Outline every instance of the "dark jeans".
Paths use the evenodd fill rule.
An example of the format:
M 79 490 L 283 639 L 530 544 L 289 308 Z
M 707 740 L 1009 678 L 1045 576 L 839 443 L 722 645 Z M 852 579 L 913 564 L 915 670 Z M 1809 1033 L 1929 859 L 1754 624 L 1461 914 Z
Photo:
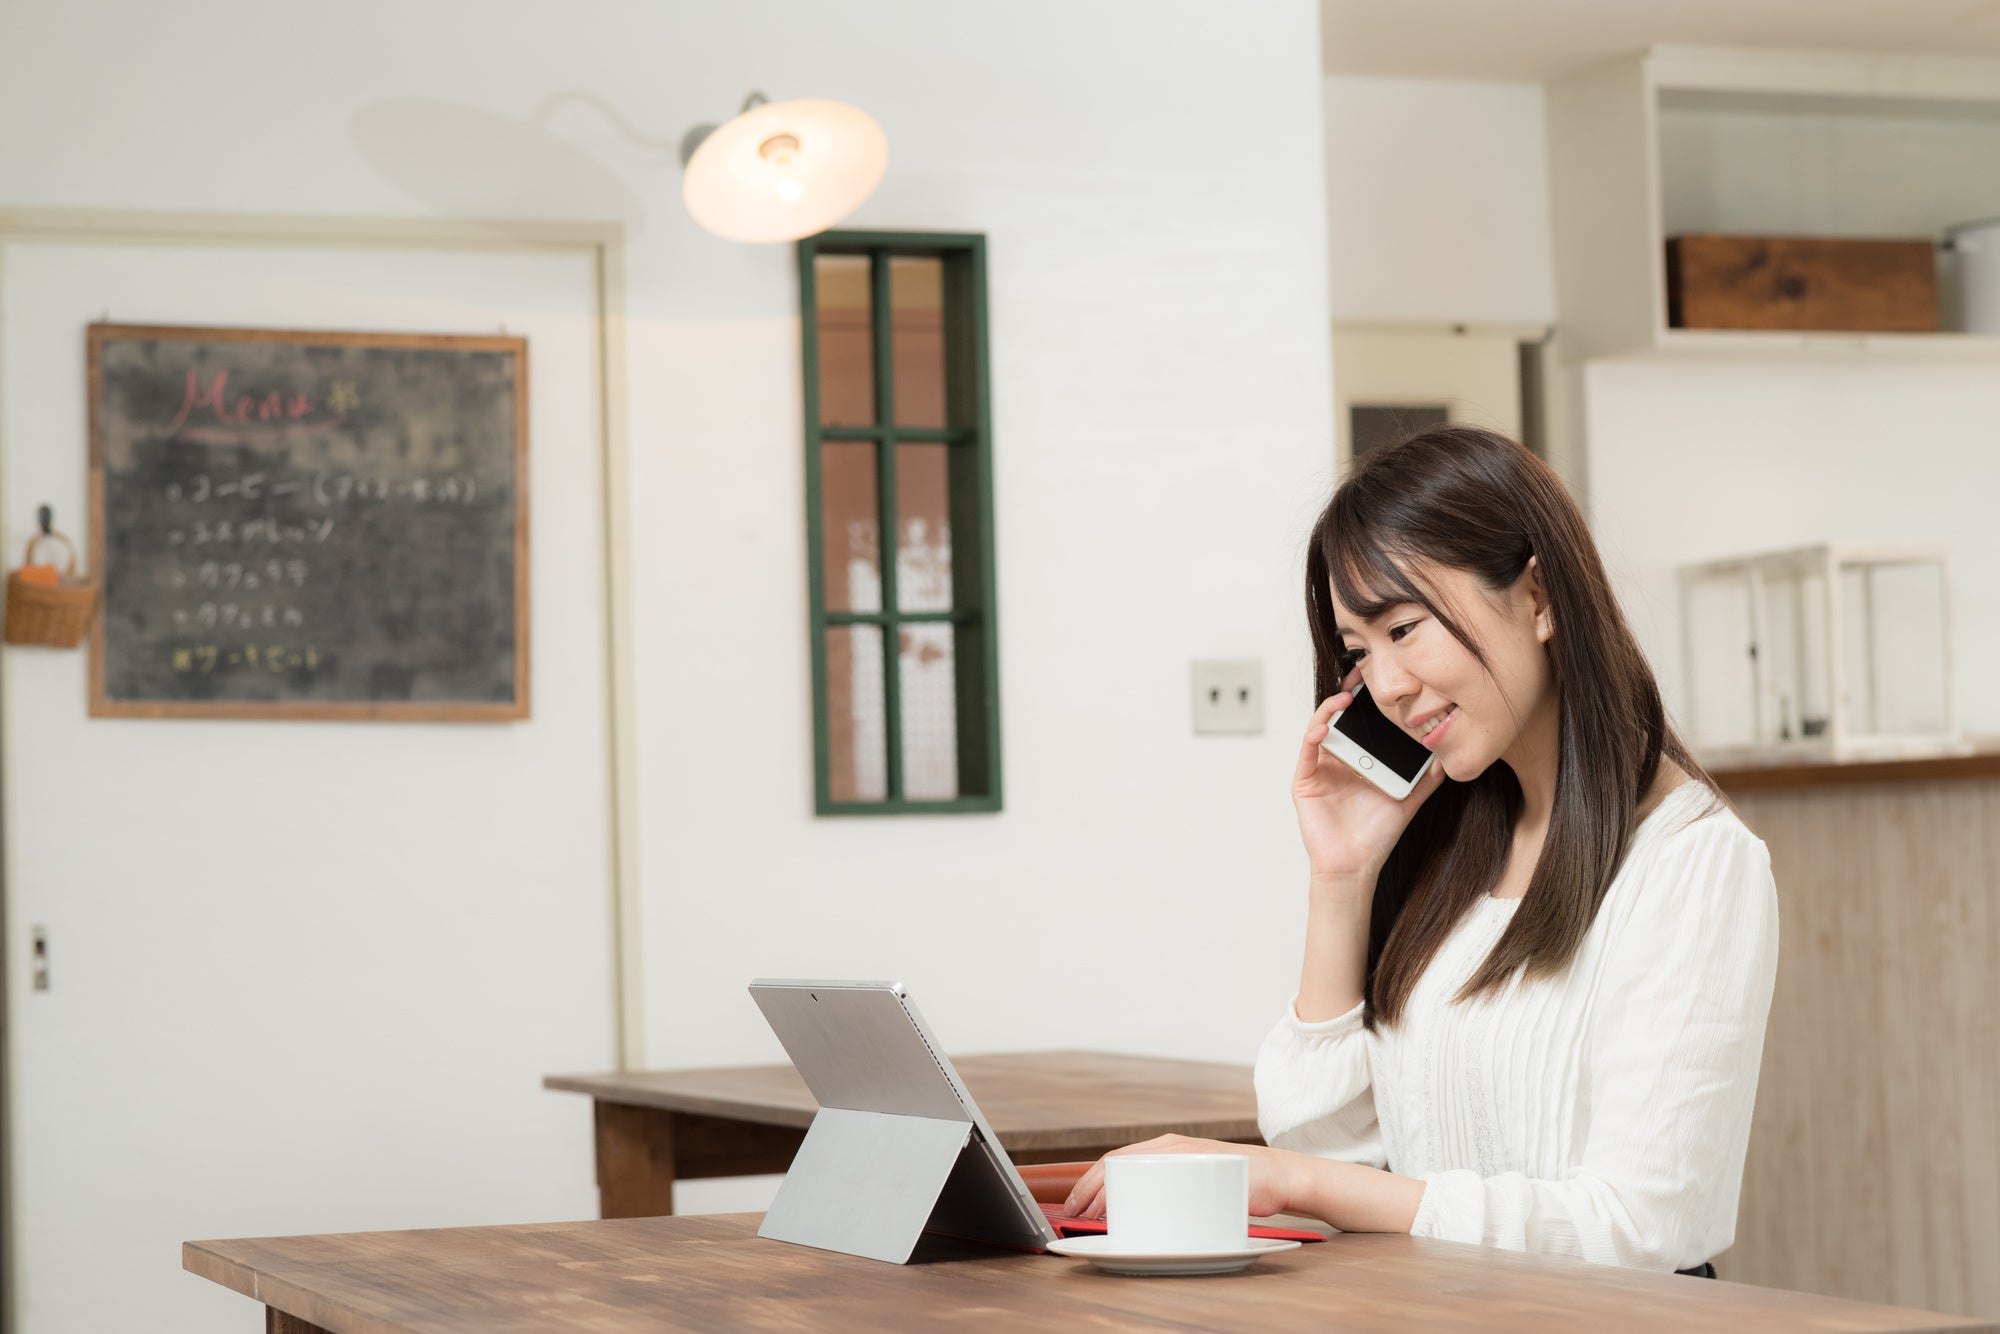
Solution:
M 1715 1269 L 1712 1262 L 1705 1262 L 1700 1266 L 1693 1268 L 1676 1271 L 1678 1274 L 1713 1279 L 1717 1277 Z

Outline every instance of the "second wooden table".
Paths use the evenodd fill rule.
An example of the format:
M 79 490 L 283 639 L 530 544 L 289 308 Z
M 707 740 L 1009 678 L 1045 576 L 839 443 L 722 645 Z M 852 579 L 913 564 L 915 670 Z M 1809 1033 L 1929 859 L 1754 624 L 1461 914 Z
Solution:
M 545 1088 L 589 1094 L 594 1100 L 597 1182 L 603 1219 L 670 1215 L 673 1182 L 682 1179 L 783 1173 L 788 1167 L 818 1106 L 790 1064 L 546 1077 Z M 1059 1051 L 955 1057 L 952 1062 L 1011 1158 L 1020 1165 L 1090 1159 L 1128 1144 L 1171 1133 L 1242 1143 L 1259 1143 L 1251 1066 L 1087 1052 Z

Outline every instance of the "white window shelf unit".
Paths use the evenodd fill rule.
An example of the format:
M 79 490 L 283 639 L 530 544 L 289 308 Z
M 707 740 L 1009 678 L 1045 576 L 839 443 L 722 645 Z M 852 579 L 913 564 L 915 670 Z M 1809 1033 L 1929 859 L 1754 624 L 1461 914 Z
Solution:
M 1958 724 L 1951 554 L 1948 547 L 1824 544 L 1688 564 L 1677 570 L 1684 684 L 1688 703 L 1681 722 L 1703 763 L 1711 767 L 1797 762 L 1930 757 L 1971 753 Z
M 1892 334 L 1682 330 L 1667 327 L 1664 243 L 1673 234 L 1712 232 L 1844 237 L 1939 237 L 1948 226 L 2000 216 L 2000 60 L 1659 47 L 1550 83 L 1548 101 L 1551 191 L 1559 317 L 1566 359 L 1573 364 L 1606 357 L 1951 357 L 2000 355 L 2000 336 L 1951 332 L 1950 271 L 1941 274 L 1941 332 Z

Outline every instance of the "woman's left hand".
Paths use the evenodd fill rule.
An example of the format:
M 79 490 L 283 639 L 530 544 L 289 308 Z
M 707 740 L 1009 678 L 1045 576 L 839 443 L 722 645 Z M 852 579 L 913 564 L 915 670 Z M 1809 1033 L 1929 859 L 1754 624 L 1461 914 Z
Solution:
M 1095 1219 L 1105 1215 L 1105 1158 L 1128 1154 L 1217 1153 L 1239 1154 L 1249 1158 L 1249 1215 L 1262 1217 L 1284 1212 L 1289 1208 L 1292 1179 L 1287 1153 L 1262 1146 L 1239 1144 L 1172 1134 L 1112 1151 L 1093 1164 L 1073 1189 L 1062 1212 L 1068 1216 Z

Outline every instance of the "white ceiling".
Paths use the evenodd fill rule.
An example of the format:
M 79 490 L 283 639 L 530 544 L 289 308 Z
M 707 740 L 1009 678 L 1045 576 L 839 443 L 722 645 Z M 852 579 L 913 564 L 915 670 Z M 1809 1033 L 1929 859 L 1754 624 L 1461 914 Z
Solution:
M 1322 0 L 1323 69 L 1333 74 L 1539 81 L 1658 43 L 1805 49 L 2000 56 L 2000 0 Z

